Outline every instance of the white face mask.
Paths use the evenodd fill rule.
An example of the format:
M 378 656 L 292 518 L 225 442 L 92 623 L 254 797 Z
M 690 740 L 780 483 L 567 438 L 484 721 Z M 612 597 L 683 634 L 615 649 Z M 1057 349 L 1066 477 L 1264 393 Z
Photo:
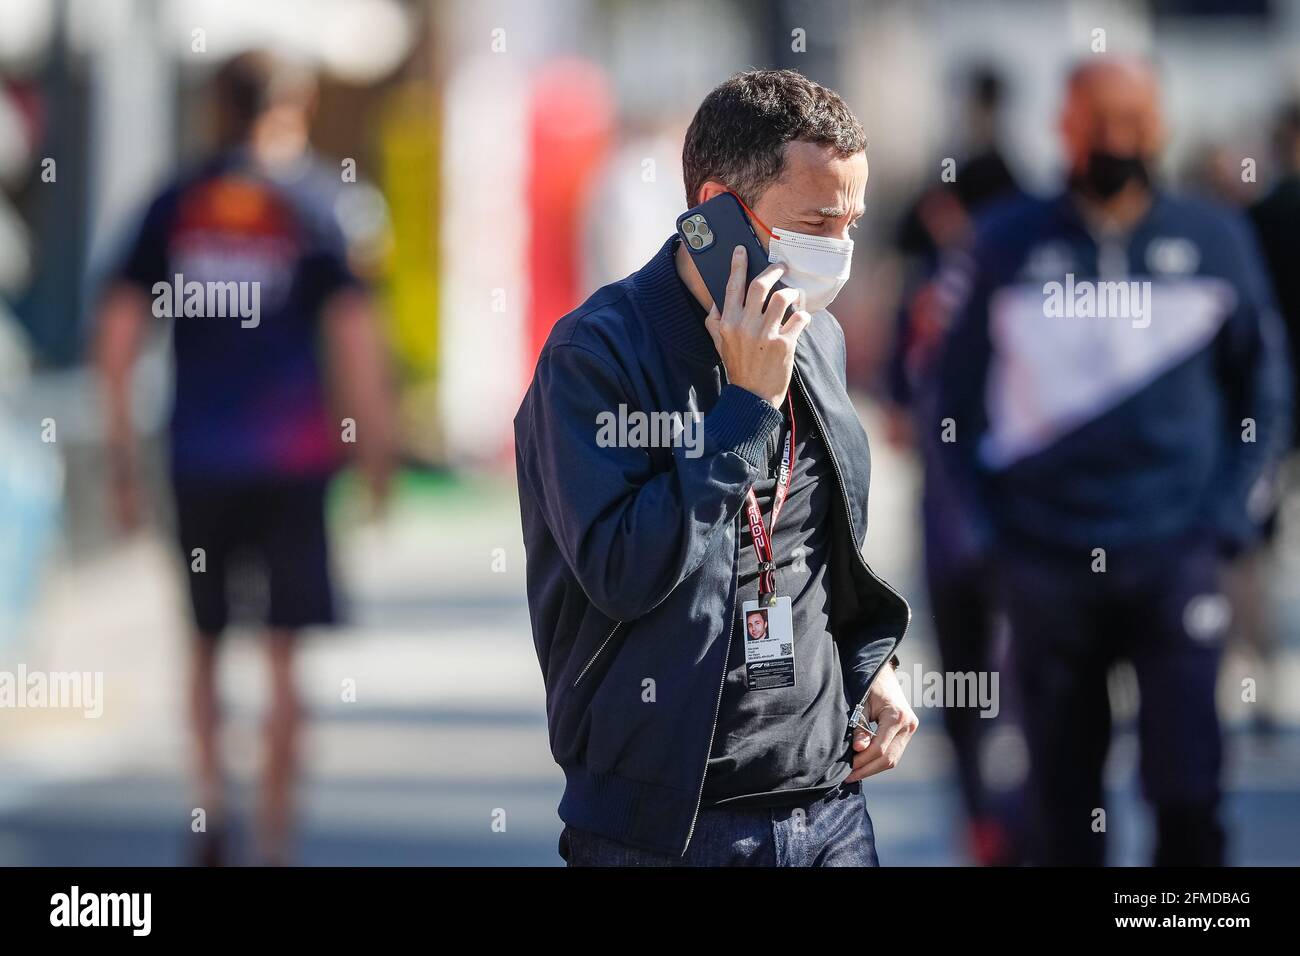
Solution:
M 828 308 L 849 277 L 854 244 L 852 240 L 833 239 L 777 229 L 771 230 L 773 237 L 769 243 L 769 262 L 785 264 L 785 273 L 780 280 L 786 285 L 801 290 L 804 294 L 803 308 L 812 313 Z

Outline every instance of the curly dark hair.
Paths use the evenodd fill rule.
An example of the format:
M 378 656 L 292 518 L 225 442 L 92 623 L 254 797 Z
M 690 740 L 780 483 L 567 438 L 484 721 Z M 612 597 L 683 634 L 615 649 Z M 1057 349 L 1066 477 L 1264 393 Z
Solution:
M 784 167 L 786 144 L 796 140 L 831 146 L 845 157 L 866 149 L 863 126 L 838 94 L 791 70 L 746 70 L 731 77 L 705 96 L 685 136 L 682 160 L 688 206 L 697 204 L 700 187 L 709 179 L 725 183 L 752 206 L 770 184 L 778 180 Z

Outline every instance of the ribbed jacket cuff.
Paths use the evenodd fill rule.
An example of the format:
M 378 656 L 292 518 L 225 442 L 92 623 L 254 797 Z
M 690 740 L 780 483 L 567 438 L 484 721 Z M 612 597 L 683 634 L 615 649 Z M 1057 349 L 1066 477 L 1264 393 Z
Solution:
M 723 388 L 718 402 L 706 417 L 704 424 L 708 447 L 734 451 L 756 468 L 762 467 L 767 453 L 767 442 L 773 431 L 782 421 L 782 412 L 765 400 L 737 385 L 727 384 Z

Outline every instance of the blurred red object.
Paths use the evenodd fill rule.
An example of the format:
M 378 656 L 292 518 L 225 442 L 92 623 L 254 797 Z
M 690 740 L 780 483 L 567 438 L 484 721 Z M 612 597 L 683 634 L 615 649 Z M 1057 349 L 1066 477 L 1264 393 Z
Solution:
M 582 60 L 568 59 L 552 61 L 540 70 L 535 79 L 529 114 L 527 207 L 530 215 L 528 250 L 530 301 L 528 320 L 529 360 L 526 364 L 529 373 L 553 324 L 594 290 L 580 289 L 583 210 L 591 188 L 605 162 L 613 136 L 615 113 L 607 75 L 598 67 Z

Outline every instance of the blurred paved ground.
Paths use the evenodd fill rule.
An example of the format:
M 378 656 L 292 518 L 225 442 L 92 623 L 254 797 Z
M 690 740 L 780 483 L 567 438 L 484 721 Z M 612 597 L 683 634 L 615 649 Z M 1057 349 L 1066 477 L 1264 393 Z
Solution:
M 343 508 L 337 514 L 340 566 L 353 598 L 351 627 L 313 638 L 304 648 L 300 677 L 313 716 L 307 745 L 299 860 L 307 864 L 560 864 L 555 849 L 562 778 L 548 753 L 541 686 L 527 625 L 517 510 L 512 487 L 489 480 L 404 495 L 384 526 L 363 526 Z M 0 711 L 0 864 L 168 865 L 185 862 L 191 805 L 185 782 L 187 740 L 182 721 L 183 611 L 174 570 L 159 538 L 146 536 L 122 545 L 61 554 L 42 594 L 34 634 L 22 653 L 29 669 L 106 671 L 106 706 L 98 721 L 59 711 Z M 870 780 L 867 799 L 885 864 L 962 863 L 951 762 L 936 710 L 919 710 L 924 726 L 899 770 Z M 1300 714 L 1293 693 L 1284 729 L 1267 745 L 1242 731 L 1242 706 L 1234 708 L 1229 815 L 1238 863 L 1300 864 Z M 911 475 L 904 464 L 878 446 L 869 553 L 873 565 L 916 600 L 917 622 L 906 646 L 907 661 L 937 667 L 912 567 Z M 222 688 L 232 716 L 224 744 L 232 769 L 233 806 L 248 808 L 257 761 L 261 670 L 257 642 L 236 634 L 224 664 Z M 1112 753 L 1110 825 L 1116 862 L 1142 863 L 1150 832 L 1131 785 L 1135 757 L 1132 735 L 1124 728 Z M 1300 687 L 1294 642 L 1275 677 L 1292 689 Z M 1300 619 L 1295 594 L 1283 595 L 1293 643 Z M 345 681 L 355 682 L 356 702 L 341 700 Z M 1235 660 L 1227 686 L 1249 666 Z M 504 813 L 504 833 L 492 828 Z

